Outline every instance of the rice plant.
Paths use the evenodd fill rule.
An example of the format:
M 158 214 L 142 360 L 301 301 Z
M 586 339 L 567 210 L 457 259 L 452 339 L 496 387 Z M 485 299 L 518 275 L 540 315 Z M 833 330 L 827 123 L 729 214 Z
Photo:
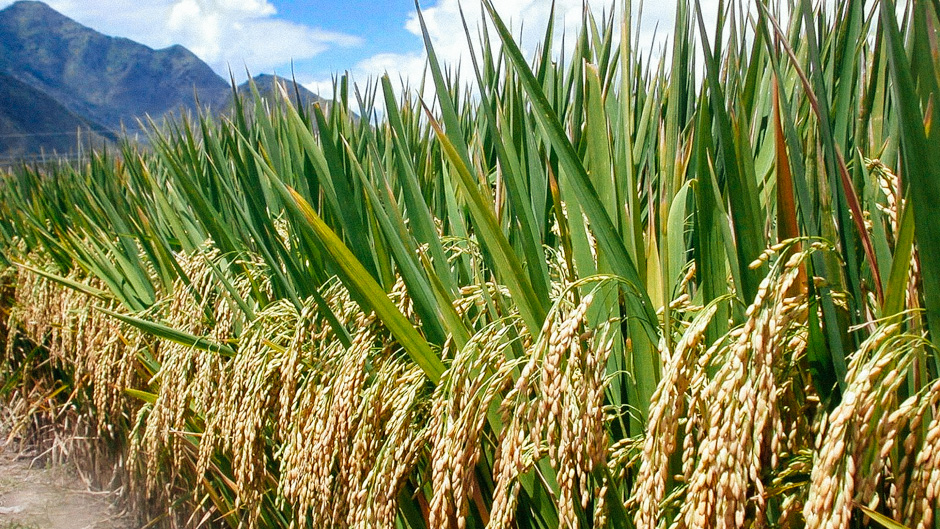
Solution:
M 227 117 L 200 116 L 152 128 L 148 148 L 129 144 L 79 165 L 18 169 L 0 179 L 0 260 L 14 285 L 6 330 L 28 338 L 43 358 L 70 376 L 72 399 L 126 449 L 130 493 L 166 526 L 473 528 L 546 527 L 937 527 L 940 474 L 940 235 L 930 221 L 940 212 L 940 137 L 933 128 L 940 91 L 937 2 L 776 3 L 723 4 L 716 27 L 707 28 L 696 2 L 679 1 L 670 44 L 653 56 L 641 45 L 630 1 L 606 19 L 586 14 L 570 55 L 557 56 L 551 22 L 536 57 L 525 57 L 490 0 L 482 0 L 490 25 L 484 26 L 464 75 L 439 62 L 426 35 L 431 101 L 405 89 L 399 97 L 388 77 L 358 88 L 339 78 L 330 110 L 294 105 L 290 96 L 241 98 Z M 7 360 L 0 383 L 9 401 L 31 376 Z M 7 338 L 6 360 L 24 352 Z

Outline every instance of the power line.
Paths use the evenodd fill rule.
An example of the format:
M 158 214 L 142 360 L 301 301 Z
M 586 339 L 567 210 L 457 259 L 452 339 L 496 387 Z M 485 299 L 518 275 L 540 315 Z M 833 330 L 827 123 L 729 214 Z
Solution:
M 51 163 L 89 160 L 93 158 L 94 154 L 72 154 L 68 155 L 52 154 L 28 154 L 30 155 L 0 157 L 0 166 L 20 165 L 38 162 L 47 162 Z
M 147 131 L 149 129 L 141 127 L 142 128 L 125 129 L 122 131 L 117 131 L 109 129 L 83 129 L 79 131 L 63 132 L 51 132 L 29 133 L 14 133 L 0 134 L 0 138 L 40 137 L 61 136 L 77 136 L 89 133 L 104 134 L 125 135 L 130 132 L 138 133 Z

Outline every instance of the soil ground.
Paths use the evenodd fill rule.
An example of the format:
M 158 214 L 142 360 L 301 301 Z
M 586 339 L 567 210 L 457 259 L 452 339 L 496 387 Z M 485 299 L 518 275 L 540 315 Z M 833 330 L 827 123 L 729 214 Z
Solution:
M 107 492 L 92 492 L 79 477 L 75 469 L 68 465 L 62 465 L 46 468 L 43 463 L 32 455 L 16 453 L 6 449 L 3 443 L 4 438 L 0 432 L 0 529 L 133 529 L 132 517 L 111 505 L 115 495 Z

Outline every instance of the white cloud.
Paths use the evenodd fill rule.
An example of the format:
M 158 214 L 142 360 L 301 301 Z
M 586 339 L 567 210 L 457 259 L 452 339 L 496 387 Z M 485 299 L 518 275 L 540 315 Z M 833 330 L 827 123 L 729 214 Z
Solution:
M 364 83 L 370 80 L 376 80 L 387 73 L 391 80 L 393 86 L 397 91 L 403 84 L 407 84 L 410 89 L 415 90 L 419 87 L 426 65 L 426 56 L 424 52 L 403 54 L 390 52 L 376 54 L 359 62 L 352 67 L 349 72 L 355 82 Z M 333 79 L 318 79 L 304 84 L 308 89 L 327 98 L 331 97 L 333 88 Z
M 467 43 L 458 0 L 440 0 L 435 6 L 424 9 L 423 16 L 436 51 L 443 62 L 454 64 L 459 61 L 469 60 Z M 495 3 L 500 16 L 517 38 L 521 35 L 521 47 L 531 55 L 542 40 L 549 20 L 552 2 L 548 0 L 503 0 Z M 570 42 L 576 35 L 581 25 L 583 9 L 582 0 L 557 0 L 555 4 L 556 16 L 556 37 L 566 34 Z M 465 3 L 464 15 L 476 48 L 479 49 L 479 28 L 484 20 L 489 20 L 479 4 Z M 418 14 L 412 14 L 405 27 L 415 35 L 422 36 Z M 591 4 L 598 16 L 601 11 L 600 2 Z M 498 42 L 498 36 L 490 25 L 490 37 Z
M 239 80 L 244 78 L 246 66 L 251 73 L 283 71 L 291 60 L 304 61 L 332 48 L 361 45 L 361 37 L 302 25 L 277 18 L 276 7 L 268 0 L 45 0 L 55 9 L 104 33 L 122 36 L 159 48 L 179 43 L 187 47 L 226 78 L 230 67 Z M 473 77 L 459 0 L 437 0 L 422 9 L 432 43 L 442 63 L 462 69 L 462 78 L 468 81 Z M 362 83 L 388 73 L 397 90 L 402 78 L 414 90 L 421 84 L 426 58 L 423 51 L 403 53 L 393 50 L 387 50 L 348 66 L 354 81 Z M 530 59 L 542 41 L 553 0 L 493 0 L 500 15 L 516 36 L 520 36 L 523 50 Z M 648 1 L 644 2 L 642 22 L 639 27 L 639 41 L 644 50 L 657 52 L 672 31 L 676 0 Z M 569 50 L 580 28 L 583 11 L 583 0 L 555 0 L 556 18 L 556 51 L 563 34 Z M 476 51 L 480 50 L 479 25 L 486 19 L 477 0 L 463 0 L 464 11 Z M 305 86 L 327 98 L 332 94 L 332 78 L 322 78 L 306 82 Z M 622 6 L 622 0 L 591 0 L 588 4 L 598 19 L 603 11 Z M 718 0 L 702 0 L 707 26 L 713 27 Z M 416 12 L 398 23 L 419 38 L 421 30 Z M 490 30 L 491 43 L 498 47 L 499 37 Z M 0 9 L 13 1 L 0 0 Z M 633 0 L 634 8 L 641 2 Z
M 356 36 L 307 26 L 275 18 L 276 8 L 267 0 L 46 0 L 52 8 L 103 33 L 129 38 L 155 48 L 161 48 L 175 44 L 182 44 L 227 78 L 229 67 L 239 79 L 243 78 L 246 67 L 251 73 L 264 72 L 291 62 L 309 59 L 331 48 L 361 45 L 362 39 Z M 0 0 L 0 9 L 12 1 Z
M 441 63 L 448 66 L 462 68 L 462 79 L 469 80 L 473 77 L 467 40 L 460 9 L 462 4 L 475 51 L 480 52 L 480 27 L 484 20 L 489 24 L 491 44 L 498 48 L 499 38 L 477 1 L 439 0 L 433 5 L 424 7 L 422 12 L 432 44 Z M 552 0 L 494 0 L 497 12 L 513 33 L 527 57 L 532 59 L 543 40 L 549 19 L 552 5 Z M 420 85 L 425 69 L 426 54 L 385 52 L 361 61 L 349 70 L 355 82 L 361 83 L 388 73 L 396 89 L 400 88 L 399 78 L 403 78 L 413 90 Z M 639 29 L 639 42 L 644 52 L 652 52 L 655 57 L 670 36 L 673 28 L 676 6 L 674 1 L 645 2 Z M 567 50 L 559 51 L 567 54 L 572 48 L 582 24 L 584 9 L 583 0 L 555 0 L 555 25 L 554 44 L 557 56 L 563 35 Z M 589 7 L 600 24 L 604 14 L 608 16 L 611 8 L 618 9 L 614 19 L 619 21 L 623 0 L 602 0 L 589 2 Z M 701 0 L 707 28 L 713 27 L 717 11 L 718 0 Z M 332 80 L 323 79 L 306 84 L 308 88 L 328 98 L 332 92 Z M 423 36 L 416 12 L 403 22 L 405 29 L 419 37 Z
M 253 72 L 266 71 L 286 63 L 291 59 L 300 60 L 312 58 L 333 46 L 353 46 L 362 42 L 358 37 L 305 26 L 272 18 L 276 13 L 274 6 L 264 0 L 177 0 L 170 8 L 166 24 L 171 39 L 186 46 L 217 70 L 224 70 L 231 66 L 233 70 L 242 70 L 246 67 Z
M 483 21 L 488 19 L 483 13 L 481 4 L 471 1 L 439 0 L 435 5 L 421 8 L 432 44 L 441 64 L 447 67 L 461 68 L 461 78 L 468 81 L 473 77 L 469 48 L 461 15 L 461 3 L 472 38 L 475 51 L 480 52 L 480 35 L 478 31 Z M 359 62 L 349 69 L 354 81 L 360 83 L 377 79 L 387 73 L 396 91 L 401 90 L 403 84 L 414 90 L 418 89 L 425 73 L 427 53 L 396 53 L 392 51 L 380 53 Z M 523 49 L 530 57 L 542 40 L 550 17 L 551 0 L 496 0 L 497 8 L 500 15 L 517 37 L 521 32 Z M 569 35 L 569 42 L 580 28 L 582 17 L 582 0 L 556 0 L 556 33 L 559 38 L 563 34 Z M 307 88 L 326 97 L 332 94 L 332 79 L 322 79 L 305 84 Z M 421 38 L 422 34 L 417 12 L 401 23 L 411 33 Z M 499 38 L 491 25 L 490 34 L 492 45 L 498 46 Z M 431 93 L 431 82 L 429 77 L 426 84 L 427 96 Z

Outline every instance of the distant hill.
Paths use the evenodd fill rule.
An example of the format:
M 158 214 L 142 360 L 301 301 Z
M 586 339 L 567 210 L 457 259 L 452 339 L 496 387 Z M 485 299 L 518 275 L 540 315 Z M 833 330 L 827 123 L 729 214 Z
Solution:
M 228 96 L 229 87 L 211 68 L 182 46 L 156 50 L 127 39 L 106 36 L 65 17 L 42 2 L 19 1 L 0 12 L 0 70 L 52 96 L 73 112 L 109 127 L 117 128 L 130 117 L 146 114 L 160 116 L 181 106 L 195 108 L 195 92 L 199 92 L 200 102 L 208 106 L 224 104 Z
M 0 146 L 0 165 L 16 159 L 34 158 L 39 154 L 68 153 L 74 150 L 80 141 L 84 146 L 100 146 L 107 140 L 115 140 L 114 135 L 104 131 L 103 127 L 77 115 L 62 106 L 58 101 L 44 93 L 0 71 Z
M 285 90 L 290 100 L 296 105 L 299 94 L 300 101 L 303 106 L 308 106 L 317 103 L 325 105 L 329 102 L 315 94 L 301 85 L 295 83 L 291 80 L 268 74 L 256 75 L 249 83 L 247 81 L 238 87 L 238 94 L 244 98 L 251 98 L 250 82 L 254 83 L 260 95 L 264 98 L 269 99 L 279 95 L 279 90 L 276 90 L 275 82 L 281 85 Z
M 158 119 L 174 112 L 197 110 L 197 102 L 204 109 L 221 112 L 231 107 L 232 91 L 230 84 L 186 48 L 178 45 L 156 50 L 128 39 L 107 36 L 80 24 L 38 1 L 19 1 L 0 11 L 0 160 L 15 156 L 29 156 L 41 151 L 65 153 L 75 149 L 78 128 L 95 133 L 85 135 L 94 141 L 115 138 L 122 125 L 134 129 L 138 119 L 148 116 Z M 263 97 L 275 95 L 273 75 L 259 75 L 253 79 Z M 300 86 L 300 98 L 305 105 L 324 100 Z M 293 100 L 295 95 L 292 83 L 282 80 Z M 251 94 L 246 82 L 237 89 L 243 95 Z

